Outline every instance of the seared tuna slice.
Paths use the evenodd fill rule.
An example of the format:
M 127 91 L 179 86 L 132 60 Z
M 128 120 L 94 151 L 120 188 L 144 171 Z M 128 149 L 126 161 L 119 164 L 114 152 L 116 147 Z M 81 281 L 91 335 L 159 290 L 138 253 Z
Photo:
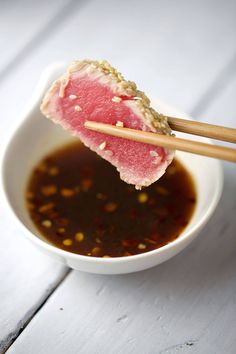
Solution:
M 143 92 L 139 91 L 133 82 L 127 81 L 112 67 L 105 61 L 99 62 L 95 61 L 86 60 L 75 62 L 69 66 L 65 74 L 53 83 L 43 99 L 41 110 L 46 117 L 51 119 L 76 136 L 87 146 L 115 166 L 120 174 L 120 178 L 126 182 L 134 185 L 138 188 L 150 185 L 161 177 L 172 160 L 174 153 L 164 148 L 107 135 L 89 130 L 84 127 L 84 121 L 89 120 L 135 129 L 171 135 L 171 131 L 168 125 L 166 117 L 153 110 L 150 106 L 150 102 Z

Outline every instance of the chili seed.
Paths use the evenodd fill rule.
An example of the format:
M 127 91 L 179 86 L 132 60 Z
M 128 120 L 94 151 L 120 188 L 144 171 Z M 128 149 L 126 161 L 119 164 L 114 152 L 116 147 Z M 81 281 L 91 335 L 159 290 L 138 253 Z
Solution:
M 65 228 L 61 227 L 60 228 L 59 227 L 57 231 L 60 233 L 64 233 L 65 232 Z
M 54 203 L 48 203 L 42 206 L 38 209 L 40 213 L 45 213 L 50 210 L 54 207 Z
M 96 196 L 97 199 L 102 200 L 106 200 L 107 198 L 105 194 L 101 193 L 97 193 Z
M 63 242 L 64 245 L 67 246 L 71 246 L 73 242 L 71 239 L 64 239 Z
M 138 202 L 141 203 L 146 203 L 148 199 L 148 194 L 144 192 L 140 193 L 138 195 Z
M 45 196 L 47 197 L 53 195 L 57 192 L 57 187 L 54 185 L 46 185 L 48 186 L 43 186 L 41 189 L 41 193 Z
M 79 232 L 75 234 L 75 240 L 79 242 L 82 242 L 84 239 L 84 234 L 81 232 Z
M 91 250 L 91 254 L 94 256 L 98 256 L 100 253 L 101 249 L 99 247 L 95 247 Z
M 114 212 L 117 208 L 117 204 L 113 202 L 108 202 L 105 206 L 105 211 L 110 212 Z
M 146 245 L 142 243 L 138 244 L 137 248 L 138 246 L 138 250 L 139 248 L 141 250 L 146 249 Z
M 74 195 L 75 192 L 71 189 L 67 188 L 62 188 L 60 192 L 63 197 L 68 198 Z
M 51 167 L 50 167 L 48 171 L 49 175 L 54 176 L 58 175 L 59 171 L 59 169 L 55 166 Z
M 158 194 L 165 196 L 169 195 L 169 192 L 165 187 L 161 186 L 156 186 L 156 188 L 155 188 Z

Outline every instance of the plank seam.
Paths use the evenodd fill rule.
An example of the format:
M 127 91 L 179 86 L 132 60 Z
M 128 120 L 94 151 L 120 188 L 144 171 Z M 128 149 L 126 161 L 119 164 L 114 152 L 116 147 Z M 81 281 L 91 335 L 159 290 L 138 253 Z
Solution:
M 68 276 L 72 270 L 70 268 L 66 268 L 62 276 L 59 276 L 59 279 L 52 284 L 40 298 L 36 304 L 29 310 L 27 312 L 23 318 L 17 323 L 15 330 L 9 333 L 0 343 L 0 354 L 6 353 L 7 351 L 20 335 L 26 328 L 34 317 L 41 309 L 46 303 L 56 290 L 65 280 Z
M 198 116 L 199 116 L 208 108 L 217 97 L 221 95 L 222 91 L 224 90 L 234 77 L 234 75 L 236 67 L 236 52 L 231 58 L 231 59 L 223 68 L 208 87 L 205 92 L 200 98 L 198 102 L 195 106 L 190 113 L 191 113 L 191 116 L 196 117 L 199 121 Z

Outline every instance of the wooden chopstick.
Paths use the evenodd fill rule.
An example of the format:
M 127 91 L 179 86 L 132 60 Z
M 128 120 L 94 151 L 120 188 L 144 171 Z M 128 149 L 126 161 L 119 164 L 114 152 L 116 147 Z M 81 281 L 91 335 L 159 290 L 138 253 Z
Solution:
M 87 128 L 94 131 L 103 133 L 114 136 L 149 144 L 158 146 L 162 146 L 170 149 L 183 151 L 201 155 L 211 157 L 228 161 L 232 162 L 236 162 L 236 149 L 208 144 L 180 138 L 149 132 L 114 126 L 112 125 L 90 121 L 86 121 L 84 125 Z
M 183 119 L 172 117 L 167 117 L 168 121 L 169 124 L 172 130 L 174 130 L 186 133 L 190 133 L 190 134 L 202 136 L 210 138 L 229 142 L 234 143 L 236 143 L 236 129 L 232 128 L 205 123 L 194 121 Z

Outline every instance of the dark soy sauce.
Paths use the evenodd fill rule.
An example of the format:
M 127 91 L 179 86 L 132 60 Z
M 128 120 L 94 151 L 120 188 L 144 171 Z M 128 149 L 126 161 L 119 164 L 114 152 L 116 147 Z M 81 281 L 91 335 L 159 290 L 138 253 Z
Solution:
M 166 245 L 177 238 L 189 222 L 193 213 L 196 203 L 196 193 L 192 177 L 185 168 L 178 160 L 174 160 L 163 177 L 151 186 L 140 191 L 120 180 L 119 175 L 114 167 L 78 142 L 62 147 L 45 157 L 32 171 L 26 193 L 27 207 L 31 218 L 40 232 L 50 243 L 59 248 L 78 254 L 99 257 L 112 257 L 129 256 L 150 251 Z

